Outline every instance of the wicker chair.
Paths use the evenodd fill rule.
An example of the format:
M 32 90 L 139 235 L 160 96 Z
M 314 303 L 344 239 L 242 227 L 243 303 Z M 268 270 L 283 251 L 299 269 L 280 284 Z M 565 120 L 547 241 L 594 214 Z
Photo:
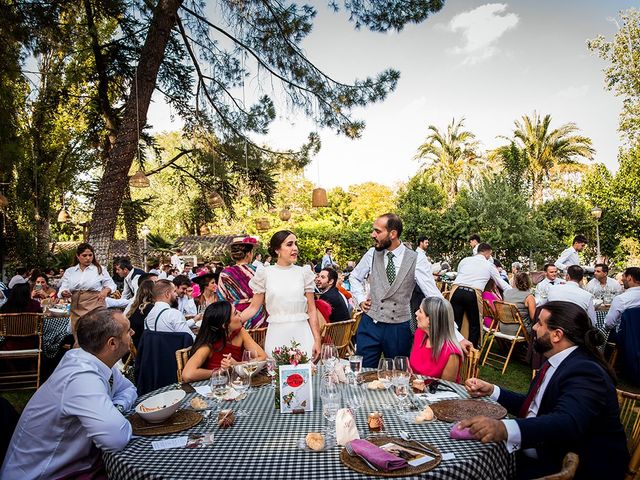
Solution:
M 267 327 L 257 328 L 248 330 L 248 332 L 255 342 L 264 350 Z M 270 352 L 267 352 L 268 357 Z
M 640 394 L 632 393 L 620 390 L 617 390 L 619 404 L 620 406 L 620 419 L 627 436 L 628 448 L 631 455 L 631 459 L 629 465 L 626 480 L 632 480 L 640 478 Z
M 24 370 L 13 368 L 6 368 L 6 363 L 0 370 L 0 390 L 38 389 L 40 384 L 43 321 L 45 316 L 40 313 L 17 313 L 13 314 L 0 314 L 0 334 L 5 340 L 13 338 L 18 339 L 27 339 L 31 337 L 36 337 L 37 341 L 34 348 L 7 350 L 0 350 L 0 360 L 4 362 L 13 362 L 18 360 L 18 363 L 30 358 L 36 360 L 36 368 Z
M 565 455 L 562 468 L 560 472 L 543 477 L 536 480 L 570 480 L 574 478 L 577 469 L 579 464 L 579 458 L 577 454 L 570 452 Z
M 192 347 L 188 347 L 186 348 L 180 349 L 175 352 L 176 361 L 177 367 L 177 377 L 178 383 L 182 383 L 182 372 L 189 358 L 191 351 Z
M 348 358 L 351 351 L 350 346 L 353 329 L 353 327 L 357 320 L 352 320 L 330 323 L 326 325 L 321 333 L 321 338 L 329 337 L 338 350 L 338 355 L 342 358 Z
M 494 305 L 498 321 L 495 332 L 489 335 L 490 339 L 482 363 L 483 367 L 489 359 L 489 365 L 499 368 L 502 363 L 502 375 L 506 370 L 509 362 L 516 345 L 524 342 L 529 343 L 529 334 L 515 305 L 510 303 L 495 300 Z M 491 351 L 494 342 L 496 338 L 510 342 L 510 348 L 507 356 L 505 357 Z M 514 335 L 504 333 L 500 330 L 506 325 L 517 325 L 518 329 Z
M 480 350 L 475 349 L 471 348 L 470 352 L 465 356 L 464 361 L 461 372 L 461 383 L 463 384 L 470 378 L 477 378 L 478 374 L 478 367 L 481 355 Z
M 358 328 L 364 312 L 360 310 L 358 312 L 354 311 L 352 318 L 354 321 L 351 334 L 349 348 L 351 352 L 356 353 L 356 337 Z

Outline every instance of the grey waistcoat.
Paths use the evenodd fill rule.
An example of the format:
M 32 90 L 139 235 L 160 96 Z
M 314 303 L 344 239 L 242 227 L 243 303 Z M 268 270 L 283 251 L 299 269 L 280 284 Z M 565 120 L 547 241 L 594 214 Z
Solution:
M 385 323 L 402 323 L 407 321 L 411 318 L 410 305 L 410 299 L 415 286 L 415 269 L 417 258 L 417 252 L 407 248 L 404 254 L 402 263 L 393 284 L 389 284 L 384 264 L 385 251 L 374 251 L 373 258 L 373 267 L 369 277 L 371 301 L 371 307 L 368 314 L 374 320 Z

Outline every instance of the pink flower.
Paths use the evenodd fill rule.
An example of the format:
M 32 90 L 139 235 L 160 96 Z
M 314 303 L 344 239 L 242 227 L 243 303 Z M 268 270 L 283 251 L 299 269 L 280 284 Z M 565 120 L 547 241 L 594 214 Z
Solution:
M 299 361 L 296 361 L 295 359 L 291 361 L 291 365 L 296 366 L 297 366 L 298 362 Z

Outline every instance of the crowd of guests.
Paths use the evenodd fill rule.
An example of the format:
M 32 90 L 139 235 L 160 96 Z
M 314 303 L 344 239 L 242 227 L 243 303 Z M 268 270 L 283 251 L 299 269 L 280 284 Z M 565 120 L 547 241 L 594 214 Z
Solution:
M 257 239 L 249 236 L 236 237 L 229 247 L 233 264 L 222 268 L 201 264 L 195 273 L 178 248 L 167 265 L 155 263 L 147 273 L 124 258 L 115 262 L 114 270 L 124 285 L 120 296 L 106 267 L 98 264 L 91 244 L 78 245 L 75 265 L 67 268 L 57 283 L 43 273 L 19 269 L 9 283 L 0 312 L 37 312 L 56 299 L 70 304 L 71 328 L 77 347 L 67 353 L 49 380 L 39 389 L 24 410 L 0 474 L 1 478 L 64 477 L 82 472 L 101 473 L 104 469 L 94 446 L 108 451 L 122 448 L 131 437 L 131 427 L 121 414 L 134 404 L 137 388 L 119 372 L 118 364 L 135 345 L 147 371 L 164 369 L 163 361 L 177 346 L 156 334 L 173 334 L 192 349 L 182 376 L 186 382 L 208 379 L 216 369 L 228 368 L 243 360 L 243 353 L 250 350 L 259 361 L 271 356 L 274 350 L 295 340 L 314 362 L 320 357 L 322 325 L 352 318 L 354 310 L 362 314 L 356 338 L 357 354 L 363 357 L 363 367 L 376 368 L 381 357 L 407 356 L 414 373 L 459 382 L 465 356 L 472 347 L 479 347 L 482 337 L 482 301 L 514 303 L 525 328 L 536 338 L 532 345 L 546 360 L 539 375 L 547 375 L 547 383 L 533 384 L 530 396 L 516 396 L 475 378 L 465 383 L 472 396 L 490 396 L 522 417 L 514 423 L 473 419 L 464 423 L 480 441 L 505 441 L 512 451 L 524 449 L 523 471 L 548 472 L 558 466 L 567 447 L 589 454 L 595 437 L 607 434 L 607 448 L 613 459 L 625 457 L 619 442 L 625 438 L 615 414 L 615 373 L 606 365 L 597 347 L 603 340 L 596 327 L 594 299 L 612 303 L 604 322 L 606 329 L 617 330 L 623 311 L 640 306 L 640 267 L 629 267 L 622 273 L 623 285 L 612 284 L 606 264 L 595 264 L 593 280 L 583 287 L 585 271 L 577 262 L 586 240 L 579 235 L 557 261 L 544 266 L 544 279 L 532 290 L 532 277 L 515 261 L 509 275 L 492 255 L 494 249 L 474 234 L 470 239 L 471 254 L 460 262 L 446 299 L 427 255 L 428 239 L 422 236 L 415 250 L 401 240 L 403 224 L 399 216 L 387 213 L 374 221 L 372 235 L 374 246 L 340 273 L 329 248 L 316 264 L 299 266 L 297 238 L 293 231 L 282 230 L 270 237 L 267 260 L 256 257 Z M 597 386 L 608 400 L 600 403 L 585 392 L 581 414 L 574 416 L 577 407 L 566 399 L 570 389 L 591 389 Z M 266 327 L 264 349 L 256 343 L 248 330 Z M 547 419 L 553 415 L 562 425 L 563 433 L 555 437 Z M 531 464 L 527 448 L 537 448 L 540 462 Z M 57 455 L 50 446 L 63 445 L 70 455 Z M 542 401 L 545 386 L 549 392 L 554 381 L 553 398 Z M 559 364 L 571 365 L 572 375 L 563 374 Z M 73 407 L 53 400 L 74 398 Z M 607 418 L 593 427 L 594 417 L 607 414 Z M 567 424 L 570 415 L 577 417 L 575 425 Z M 58 407 L 43 408 L 48 401 Z

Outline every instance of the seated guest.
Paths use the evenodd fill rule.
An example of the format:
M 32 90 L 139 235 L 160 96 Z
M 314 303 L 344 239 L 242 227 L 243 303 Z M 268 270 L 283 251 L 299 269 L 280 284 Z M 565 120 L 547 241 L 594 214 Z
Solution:
M 56 291 L 49 286 L 49 282 L 47 276 L 44 274 L 36 274 L 35 277 L 32 277 L 32 283 L 31 298 L 35 299 L 41 303 L 45 300 L 53 300 L 56 296 Z
M 623 289 L 622 287 L 615 279 L 608 277 L 609 269 L 608 265 L 601 263 L 597 263 L 594 268 L 594 278 L 586 285 L 585 289 L 589 292 L 596 298 L 604 299 L 605 294 L 608 294 L 612 297 L 621 293 Z
M 138 283 L 141 284 L 146 280 L 150 280 L 154 282 L 154 283 L 158 281 L 159 279 L 157 274 L 150 272 L 142 274 L 141 274 L 139 278 L 138 279 Z
M 218 285 L 219 274 L 207 273 L 194 278 L 193 282 L 198 285 L 200 294 L 194 299 L 197 308 L 197 312 L 202 313 L 211 304 L 217 302 L 220 298 L 218 291 Z
M 338 279 L 338 274 L 335 269 L 328 267 L 322 269 L 320 273 L 316 276 L 316 285 L 320 292 L 319 298 L 327 302 L 331 307 L 331 312 L 328 321 L 333 322 L 344 321 L 350 319 L 347 302 L 345 298 L 336 287 Z
M 454 315 L 451 305 L 447 300 L 439 297 L 427 297 L 422 302 L 420 308 L 416 311 L 417 325 L 410 357 L 410 363 L 414 373 L 459 382 L 463 356 L 462 349 L 456 337 Z
M 584 276 L 584 270 L 578 265 L 572 265 L 567 268 L 567 283 L 563 285 L 555 285 L 549 288 L 547 301 L 565 301 L 573 303 L 583 308 L 591 320 L 592 324 L 595 326 L 597 322 L 595 307 L 593 301 L 593 295 L 582 288 L 580 284 Z
M 484 290 L 482 294 L 482 299 L 487 301 L 493 311 L 495 312 L 494 303 L 496 301 L 501 301 L 502 297 L 501 292 L 493 279 L 489 279 L 485 286 Z M 485 316 L 483 322 L 486 327 L 490 327 L 492 323 L 492 318 Z
M 243 350 L 251 350 L 256 352 L 258 360 L 266 360 L 266 355 L 263 349 L 258 345 L 244 328 L 240 313 L 229 301 L 219 301 L 207 307 L 204 313 L 202 324 L 191 351 L 194 352 L 189 359 L 182 372 L 183 381 L 190 382 L 210 379 L 213 369 L 227 368 L 242 361 Z
M 81 317 L 76 324 L 77 341 L 80 347 L 67 352 L 49 379 L 38 389 L 25 407 L 14 433 L 0 473 L 0 479 L 9 480 L 79 478 L 107 478 L 102 464 L 100 450 L 112 452 L 120 450 L 126 446 L 132 435 L 131 423 L 120 413 L 131 409 L 137 396 L 135 387 L 113 365 L 128 352 L 131 332 L 129 322 L 121 312 L 99 307 Z
M 177 302 L 176 286 L 173 283 L 165 279 L 161 279 L 156 282 L 153 287 L 153 295 L 155 303 L 144 321 L 144 328 L 160 332 L 186 332 L 193 338 L 196 338 L 191 329 L 196 323 L 192 320 L 186 320 L 183 314 L 178 310 L 170 306 Z
M 526 328 L 530 333 L 533 325 L 532 320 L 535 314 L 536 306 L 535 299 L 531 292 L 531 281 L 529 275 L 525 272 L 519 272 L 514 275 L 513 282 L 513 288 L 504 292 L 504 301 L 510 303 L 515 304 Z M 500 331 L 505 334 L 516 335 L 517 327 L 509 325 L 502 325 Z M 508 331 L 513 328 L 512 332 Z
M 29 272 L 27 268 L 23 267 L 16 268 L 16 274 L 10 280 L 8 285 L 8 289 L 12 289 L 17 284 L 27 283 L 27 279 L 29 276 Z
M 545 264 L 543 268 L 545 276 L 537 285 L 535 294 L 536 304 L 539 305 L 547 301 L 548 291 L 551 286 L 556 285 L 564 284 L 565 283 L 564 279 L 558 278 L 558 269 L 555 265 L 551 264 Z
M 131 304 L 130 307 L 125 313 L 129 320 L 132 328 L 135 332 L 131 337 L 136 348 L 138 348 L 140 338 L 144 329 L 144 321 L 155 305 L 153 294 L 153 288 L 155 283 L 151 280 L 144 280 L 138 287 L 135 298 Z
M 460 421 L 459 428 L 469 428 L 475 438 L 484 442 L 506 442 L 506 448 L 512 452 L 522 450 L 517 459 L 517 478 L 539 478 L 561 470 L 564 456 L 570 451 L 579 455 L 579 464 L 575 479 L 624 479 L 629 461 L 626 438 L 619 416 L 619 408 L 615 386 L 615 374 L 606 362 L 598 348 L 604 341 L 602 334 L 592 326 L 584 310 L 570 302 L 549 302 L 539 308 L 537 322 L 533 327 L 537 335 L 534 347 L 548 359 L 532 382 L 528 395 L 509 391 L 476 378 L 468 379 L 465 386 L 472 397 L 488 397 L 504 406 L 516 419 L 497 420 L 479 416 Z
M 161 272 L 160 268 L 160 264 L 159 260 L 157 260 L 153 259 L 150 263 L 151 268 L 147 272 L 155 275 L 159 277 L 162 272 Z
M 178 275 L 173 280 L 173 282 L 176 287 L 176 291 L 178 304 L 177 308 L 184 316 L 195 316 L 197 313 L 197 308 L 193 298 L 188 293 L 192 284 L 191 280 L 185 275 Z
M 623 280 L 625 291 L 613 298 L 610 308 L 605 318 L 605 327 L 610 330 L 615 328 L 617 330 L 620 324 L 622 313 L 628 309 L 640 307 L 640 267 L 628 267 L 623 273 Z
M 7 301 L 0 307 L 0 313 L 42 313 L 42 307 L 39 301 L 32 298 L 31 299 L 30 286 L 26 281 L 23 283 L 17 283 L 10 290 Z

